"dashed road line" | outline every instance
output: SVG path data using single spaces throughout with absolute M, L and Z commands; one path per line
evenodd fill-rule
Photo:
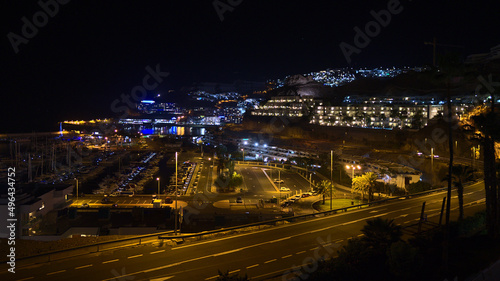
M 160 250 L 158 251 L 152 252 L 149 254 L 154 254 L 158 253 L 165 252 L 165 250 Z
M 294 256 L 290 254 L 291 255 L 287 255 L 280 258 L 284 259 L 290 257 Z
M 209 280 L 214 279 L 220 276 L 218 275 L 214 276 L 204 279 L 206 280 Z
M 254 268 L 255 267 L 259 266 L 259 264 L 254 264 L 254 265 L 246 267 L 246 269 Z
M 130 259 L 140 257 L 144 255 L 142 254 L 138 254 L 140 255 L 130 256 L 127 258 Z
M 104 264 L 114 262 L 119 261 L 119 259 L 113 259 L 115 260 L 111 260 L 102 262 L 102 264 Z
M 278 259 L 274 259 L 264 262 L 264 264 L 270 263 L 275 261 Z
M 232 274 L 240 271 L 240 269 L 236 269 L 238 270 L 234 270 L 227 273 Z
M 62 270 L 58 271 L 45 274 L 47 275 L 51 275 L 61 273 L 66 272 L 66 270 Z
M 311 251 L 313 251 L 319 248 L 320 247 L 317 247 L 309 249 Z
M 299 254 L 305 253 L 307 251 L 301 251 L 296 253 L 294 253 L 298 255 Z
M 18 281 L 22 281 L 27 280 L 34 279 L 34 277 L 27 277 L 27 278 L 16 280 Z
M 78 267 L 75 267 L 75 269 L 80 269 L 89 267 L 93 266 L 93 264 L 89 264 L 87 265 L 82 266 Z

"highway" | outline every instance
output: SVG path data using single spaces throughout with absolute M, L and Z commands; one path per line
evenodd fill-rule
M 360 231 L 367 219 L 378 217 L 393 218 L 397 224 L 405 226 L 415 223 L 419 219 L 422 203 L 426 201 L 426 213 L 429 221 L 438 222 L 441 205 L 445 191 L 415 198 L 400 200 L 392 203 L 340 213 L 335 215 L 296 222 L 253 232 L 240 234 L 211 240 L 207 240 L 174 246 L 146 245 L 72 258 L 25 268 L 17 268 L 15 276 L 5 276 L 5 270 L 0 275 L 1 280 L 35 280 L 159 280 L 216 280 L 218 270 L 243 274 L 247 273 L 252 280 L 264 280 L 272 277 L 278 280 L 292 280 L 293 274 L 288 271 L 292 268 L 300 268 L 302 273 L 314 270 L 314 262 L 323 255 L 333 256 L 338 248 L 350 238 L 360 236 Z M 481 182 L 465 188 L 465 215 L 471 215 L 484 208 L 484 186 Z M 453 211 L 451 219 L 456 219 L 458 213 L 456 193 L 454 191 L 452 202 Z M 305 264 L 313 263 L 309 267 Z

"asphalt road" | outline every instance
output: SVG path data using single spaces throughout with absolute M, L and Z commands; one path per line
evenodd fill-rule
M 426 213 L 429 221 L 438 222 L 444 192 L 414 198 L 401 200 L 392 203 L 340 213 L 336 215 L 296 222 L 249 233 L 172 247 L 148 245 L 82 256 L 25 268 L 17 268 L 15 276 L 4 271 L 0 274 L 1 280 L 128 280 L 215 280 L 218 270 L 244 274 L 247 273 L 250 278 L 260 280 L 273 277 L 277 280 L 286 280 L 294 276 L 288 271 L 292 268 L 300 268 L 303 273 L 314 270 L 314 262 L 323 255 L 335 255 L 337 250 L 347 239 L 361 235 L 360 231 L 366 220 L 374 217 L 393 218 L 396 223 L 404 226 L 413 224 L 419 219 L 422 203 L 426 201 Z M 484 184 L 475 184 L 465 189 L 465 214 L 470 215 L 484 208 Z M 456 219 L 458 213 L 456 195 L 454 191 L 452 202 L 452 219 Z M 305 264 L 313 263 L 309 267 Z

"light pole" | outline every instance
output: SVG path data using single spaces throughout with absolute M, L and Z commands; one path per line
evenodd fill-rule
M 330 195 L 330 210 L 334 209 L 333 208 L 333 177 L 333 150 L 331 150 L 331 178 Z
M 354 170 L 357 168 L 353 165 L 349 166 L 350 165 L 346 165 L 346 169 L 352 169 L 352 173 L 351 188 L 351 194 L 352 196 L 351 196 L 353 200 L 353 190 L 352 191 L 353 186 L 354 172 Z
M 76 178 L 75 177 L 76 183 L 76 197 L 78 202 L 79 190 L 78 191 L 79 188 L 78 183 L 78 179 Z
M 282 206 L 280 205 L 281 195 L 281 181 L 280 174 L 280 170 L 278 170 L 279 174 L 278 184 L 279 186 L 279 193 L 278 206 Z M 271 170 L 272 172 L 272 169 Z
M 309 178 L 310 185 L 310 189 L 309 189 L 311 192 L 312 188 L 312 173 L 310 173 L 310 178 L 309 176 L 310 180 Z
M 156 179 L 158 183 L 158 199 L 162 199 L 160 197 L 160 179 L 158 176 Z
M 243 155 L 242 159 L 243 163 L 245 159 L 244 156 L 244 149 L 242 148 L 241 150 Z
M 431 170 L 433 173 L 433 166 L 434 152 L 433 154 L 434 151 L 432 147 L 431 149 Z
M 177 183 L 178 177 L 178 173 L 177 169 L 178 161 L 178 152 L 176 152 L 175 155 L 175 194 L 175 222 L 174 235 L 177 235 L 178 216 L 177 204 L 178 194 L 177 186 L 178 182 Z

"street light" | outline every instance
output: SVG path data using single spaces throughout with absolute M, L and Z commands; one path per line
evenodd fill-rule
M 178 170 L 177 172 L 178 164 L 178 152 L 176 152 L 175 155 L 175 194 L 175 222 L 174 235 L 177 235 L 178 216 L 177 204 L 178 196 L 178 192 L 177 188 L 178 182 Z
M 312 185 L 311 187 L 312 183 L 312 173 L 310 173 L 310 177 L 309 181 L 310 183 L 310 187 L 309 191 L 313 190 L 312 189 Z
M 160 197 L 160 179 L 158 176 L 156 179 L 158 183 L 158 199 L 162 199 Z
M 245 159 L 244 156 L 244 149 L 242 148 L 241 150 L 243 154 L 242 161 L 243 159 L 243 163 Z
M 353 198 L 353 193 L 352 189 L 353 185 L 354 174 L 354 170 L 357 168 L 353 165 L 346 165 L 346 169 L 352 169 L 352 173 L 351 188 L 351 194 Z M 357 166 L 359 170 L 360 168 L 359 164 L 358 166 Z
M 331 150 L 331 178 L 330 195 L 330 210 L 334 209 L 333 208 L 333 177 L 333 150 Z
M 78 186 L 79 188 L 78 184 L 78 180 L 79 179 L 75 178 L 76 182 L 76 197 L 78 202 L 78 192 L 79 194 Z

